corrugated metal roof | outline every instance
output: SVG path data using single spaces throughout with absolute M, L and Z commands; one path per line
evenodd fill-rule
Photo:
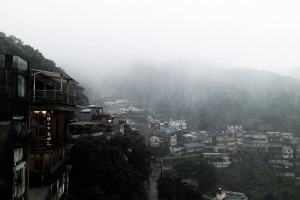
M 30 70 L 32 75 L 40 75 L 52 78 L 57 79 L 68 81 L 71 81 L 77 84 L 79 83 L 77 82 L 72 78 L 69 75 L 65 74 L 59 73 L 48 71 L 39 70 L 35 69 L 32 69 Z

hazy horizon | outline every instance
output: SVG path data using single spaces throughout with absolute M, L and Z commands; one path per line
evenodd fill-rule
M 300 21 L 300 2 L 296 1 L 240 1 L 236 0 L 196 1 L 191 0 L 183 1 L 150 1 L 136 0 L 120 1 L 116 0 L 108 1 L 96 1 L 92 0 L 87 3 L 80 1 L 52 1 L 46 0 L 42 2 L 34 0 L 23 1 L 19 0 L 9 1 L 4 0 L 1 5 L 0 12 L 1 31 L 8 35 L 14 35 L 25 43 L 39 50 L 47 58 L 53 61 L 75 78 L 85 79 L 88 75 L 92 81 L 100 77 L 107 71 L 115 71 L 126 70 L 128 66 L 138 63 L 177 65 L 183 62 L 202 65 L 235 68 L 251 68 L 270 71 L 285 74 L 289 71 L 300 67 L 300 29 L 298 25 Z

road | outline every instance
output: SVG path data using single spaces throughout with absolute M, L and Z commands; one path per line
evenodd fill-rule
M 158 199 L 157 182 L 160 176 L 161 169 L 162 168 L 154 165 L 153 168 L 150 178 L 149 196 L 149 200 L 158 200 Z

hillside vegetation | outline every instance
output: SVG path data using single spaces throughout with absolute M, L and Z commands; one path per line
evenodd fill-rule
M 164 114 L 169 118 L 178 119 L 186 119 L 189 127 L 193 129 L 224 130 L 228 124 L 242 124 L 246 130 L 255 130 L 258 124 L 272 124 L 274 129 L 278 131 L 287 132 L 300 133 L 300 80 L 265 71 L 261 71 L 253 69 L 243 69 L 225 68 L 202 65 L 190 66 L 189 64 L 173 65 L 168 66 L 164 65 L 153 65 L 139 64 L 124 73 L 109 86 L 109 81 L 104 80 L 109 91 L 117 91 L 121 97 L 130 99 L 135 101 L 142 102 L 144 106 L 152 109 L 156 112 Z M 105 87 L 100 89 L 105 92 Z
M 147 191 L 146 184 L 151 173 L 150 162 L 151 164 L 150 154 L 147 150 L 142 138 L 138 134 L 133 132 L 131 134 L 113 138 L 109 140 L 102 138 L 89 138 L 76 140 L 70 154 L 70 162 L 72 165 L 72 169 L 70 175 L 70 200 L 84 200 L 88 199 L 115 200 L 143 200 L 147 199 Z

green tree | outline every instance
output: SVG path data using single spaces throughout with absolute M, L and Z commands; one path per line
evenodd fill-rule
M 146 192 L 145 183 L 147 182 L 150 172 L 150 156 L 141 138 L 137 136 L 127 136 L 117 137 L 107 141 L 105 138 L 93 138 L 78 140 L 74 145 L 70 155 L 72 170 L 70 174 L 70 189 L 73 199 L 79 200 L 86 199 L 86 191 L 90 191 L 90 195 L 94 195 L 93 199 L 102 199 L 103 195 L 106 198 L 130 200 L 137 199 L 146 199 Z

